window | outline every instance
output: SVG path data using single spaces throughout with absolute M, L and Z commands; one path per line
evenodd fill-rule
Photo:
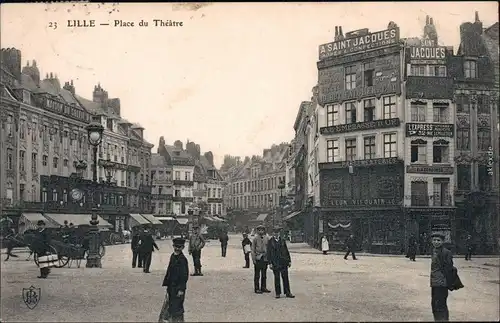
M 26 121 L 24 120 L 20 120 L 19 133 L 19 135 L 21 140 L 25 140 L 25 133 L 26 135 L 25 131 L 25 127 Z
M 63 161 L 63 165 L 64 167 L 68 167 L 69 166 L 69 162 L 68 159 L 64 159 Z
M 218 198 L 222 198 L 222 192 L 221 188 L 217 188 L 217 196 Z
M 327 127 L 340 124 L 339 123 L 339 105 L 328 105 L 326 106 L 327 110 Z
M 42 160 L 42 164 L 43 166 L 47 166 L 48 164 L 48 157 L 47 155 L 43 155 Z
M 48 195 L 47 190 L 45 187 L 43 188 L 42 189 L 41 195 L 42 193 L 41 200 L 43 202 L 47 202 L 48 198 Z
M 396 146 L 397 140 L 397 135 L 396 133 L 392 133 L 390 134 L 384 134 L 384 158 L 397 157 L 397 144 Z
M 159 186 L 158 189 L 158 194 L 161 195 L 162 194 L 163 186 Z
M 25 151 L 22 151 L 22 149 L 19 153 L 19 171 L 24 172 L 25 170 Z
M 59 158 L 55 157 L 53 159 L 53 168 L 58 168 L 58 159 Z
M 374 159 L 376 155 L 375 144 L 375 136 L 371 136 L 369 137 L 365 137 L 364 140 L 364 158 L 367 159 Z
M 457 95 L 455 99 L 456 103 L 456 109 L 458 113 L 469 113 L 470 111 L 470 104 L 469 97 L 464 95 Z
M 31 135 L 31 139 L 34 143 L 37 139 L 37 123 L 33 123 Z
M 339 161 L 339 144 L 338 140 L 328 140 L 327 143 L 327 162 L 334 162 Z
M 32 172 L 36 173 L 37 171 L 37 161 L 38 163 L 37 157 L 37 153 L 32 153 L 31 165 L 32 171 Z
M 470 128 L 458 128 L 457 131 L 457 138 L 456 140 L 457 150 L 466 150 L 464 151 L 470 150 Z M 478 135 L 479 137 L 479 132 Z
M 383 118 L 385 119 L 389 119 L 396 118 L 397 114 L 396 107 L 396 97 L 394 96 L 383 97 Z
M 478 144 L 478 149 L 484 151 L 488 151 L 491 146 L 491 132 L 489 128 L 478 128 L 477 136 Z
M 363 74 L 364 86 L 367 87 L 373 86 L 374 66 L 373 63 L 368 63 L 370 64 L 364 64 L 364 72 Z
M 177 189 L 175 190 L 174 191 L 174 196 L 177 197 L 181 197 L 181 191 Z
M 446 77 L 447 75 L 446 70 L 446 66 L 442 65 L 430 65 L 429 68 L 430 76 L 442 77 Z
M 346 152 L 346 161 L 352 161 L 356 159 L 356 139 L 347 139 L 345 140 Z
M 488 168 L 488 166 L 483 165 L 479 165 L 478 167 L 479 187 L 481 191 L 491 191 L 492 187 L 492 180 L 493 176 L 489 173 Z
M 345 89 L 347 90 L 351 90 L 356 88 L 356 67 L 354 66 L 349 66 L 345 67 Z
M 451 195 L 449 191 L 449 187 L 450 187 L 448 178 L 434 178 L 433 181 L 433 206 L 451 206 Z
M 426 66 L 424 65 L 412 65 L 411 68 L 411 76 L 425 76 L 425 72 Z
M 418 122 L 425 122 L 426 120 L 426 109 L 427 107 L 425 103 L 421 102 L 412 102 L 410 107 L 411 113 L 411 121 Z
M 365 122 L 369 121 L 373 121 L 375 118 L 375 99 L 366 99 L 363 104 L 364 106 L 364 120 Z
M 438 140 L 433 143 L 433 163 L 449 163 L 449 143 L 446 141 L 442 140 Z
M 185 172 L 185 179 L 186 181 L 190 181 L 191 179 L 190 172 Z
M 419 139 L 411 141 L 411 163 L 427 164 L 427 142 L 423 140 Z
M 58 201 L 58 193 L 56 189 L 53 189 L 52 192 L 52 200 L 54 201 Z
M 7 148 L 7 152 L 6 156 L 7 158 L 6 162 L 7 164 L 7 169 L 9 170 L 13 170 L 13 150 L 9 148 Z
M 113 120 L 111 119 L 107 119 L 106 122 L 106 126 L 108 130 L 113 131 Z
M 433 122 L 442 123 L 448 123 L 449 121 L 448 114 L 448 104 L 444 103 L 433 103 Z
M 180 180 L 180 171 L 175 171 L 175 180 Z
M 348 102 L 346 103 L 345 104 L 345 109 L 346 117 L 345 115 L 346 120 L 346 124 L 356 123 L 356 102 Z
M 428 187 L 427 182 L 423 181 L 412 181 L 411 184 L 411 206 L 429 206 L 428 189 Z
M 469 60 L 464 62 L 464 74 L 465 78 L 476 78 L 478 77 L 477 72 L 477 62 L 475 61 Z
M 480 114 L 490 114 L 490 99 L 488 96 L 484 95 L 478 95 L 477 98 L 477 112 Z

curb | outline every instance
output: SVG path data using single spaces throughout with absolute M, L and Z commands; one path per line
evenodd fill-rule
M 362 253 L 356 253 L 356 255 L 367 257 L 396 257 L 400 258 L 405 256 L 402 254 L 382 254 Z M 322 255 L 321 251 L 297 250 L 292 250 L 294 249 L 288 251 L 291 253 L 300 254 L 313 254 Z M 498 255 L 473 255 L 473 258 L 498 258 Z M 329 250 L 328 255 L 343 255 L 346 253 L 342 252 L 334 251 L 330 251 Z M 417 255 L 418 258 L 431 258 L 431 256 L 429 255 Z M 459 256 L 465 256 L 463 255 L 453 255 L 454 258 L 462 258 Z M 499 265 L 495 265 L 491 264 L 494 266 L 498 266 Z

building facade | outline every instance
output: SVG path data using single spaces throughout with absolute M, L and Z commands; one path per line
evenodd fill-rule
M 119 99 L 108 99 L 107 94 L 99 85 L 95 87 L 93 100 L 88 100 L 76 94 L 73 82 L 66 82 L 62 87 L 57 75 L 50 73 L 43 80 L 36 62 L 29 62 L 21 70 L 21 52 L 15 49 L 2 49 L 1 56 L 2 85 L 1 115 L 2 124 L 1 153 L 3 159 L 0 164 L 2 209 L 6 214 L 18 215 L 26 209 L 44 211 L 54 210 L 60 213 L 78 213 L 90 203 L 89 195 L 90 189 L 89 184 L 92 174 L 92 158 L 85 127 L 92 121 L 100 122 L 106 129 L 103 136 L 103 142 L 100 146 L 98 176 L 103 187 L 100 195 L 96 196 L 103 211 L 102 217 L 115 224 L 115 229 L 125 228 L 129 211 L 148 213 L 149 194 L 146 181 L 132 190 L 128 189 L 124 179 L 127 173 L 127 154 L 130 138 L 138 136 L 144 155 L 145 162 L 149 159 L 151 145 L 142 138 L 142 133 L 134 129 L 124 129 L 120 124 L 120 106 Z M 80 188 L 84 193 L 83 199 L 75 204 L 69 196 L 72 188 Z M 145 202 L 140 204 L 134 202 L 133 196 L 140 190 L 144 191 L 143 198 Z M 86 169 L 75 177 L 78 165 L 86 165 Z M 135 207 L 134 211 L 126 207 Z M 104 159 L 107 167 L 103 167 Z
M 316 228 L 314 231 L 327 235 L 334 248 L 340 247 L 349 231 L 355 232 L 358 245 L 371 252 L 399 252 L 404 241 L 403 184 L 404 133 L 401 120 L 404 115 L 404 99 L 401 95 L 401 76 L 404 63 L 403 48 L 399 39 L 399 28 L 391 21 L 386 30 L 370 33 L 367 28 L 343 34 L 342 27 L 336 27 L 335 41 L 319 46 L 318 79 L 319 93 L 318 100 L 324 111 L 319 118 L 320 135 L 318 139 L 318 155 L 320 186 L 319 203 L 315 210 L 312 222 Z
M 172 214 L 173 185 L 172 180 L 172 166 L 168 165 L 164 157 L 157 153 L 152 155 L 151 175 L 152 185 L 152 196 L 153 214 L 161 216 L 162 215 L 168 215 Z
M 453 78 L 449 72 L 449 60 L 453 53 L 453 47 L 438 46 L 438 35 L 432 18 L 427 15 L 423 38 L 406 39 L 405 72 L 404 86 L 405 128 L 404 156 L 405 174 L 404 204 L 406 215 L 406 241 L 410 233 L 418 236 L 424 233 L 428 235 L 435 232 L 442 232 L 445 236 L 445 243 L 450 244 L 454 241 L 452 222 L 455 216 L 455 210 L 453 194 L 455 183 L 455 143 L 454 118 L 455 104 L 453 98 Z

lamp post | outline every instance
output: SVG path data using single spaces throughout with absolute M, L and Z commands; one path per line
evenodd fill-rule
M 88 143 L 92 146 L 93 156 L 93 166 L 92 170 L 93 174 L 91 201 L 92 208 L 92 212 L 90 224 L 91 225 L 90 234 L 90 241 L 86 267 L 89 268 L 102 268 L 101 257 L 99 252 L 100 242 L 100 236 L 99 236 L 97 208 L 95 196 L 97 189 L 98 182 L 97 181 L 97 150 L 102 141 L 102 137 L 104 129 L 102 125 L 98 123 L 91 123 L 86 128 L 88 135 Z
M 284 179 L 282 180 L 280 180 L 278 187 L 280 190 L 280 197 L 279 201 L 280 213 L 280 219 L 279 223 L 281 224 L 282 217 L 283 215 L 284 205 L 283 190 L 285 187 L 285 183 Z
M 273 198 L 272 194 L 269 194 L 268 196 L 269 206 L 270 204 L 270 209 L 272 213 L 272 219 L 273 229 L 275 225 L 275 215 L 276 211 L 273 212 L 273 202 Z
M 102 161 L 102 165 L 106 173 L 106 176 L 107 184 L 111 184 L 111 179 L 113 178 L 115 169 L 114 163 L 110 160 L 108 159 Z

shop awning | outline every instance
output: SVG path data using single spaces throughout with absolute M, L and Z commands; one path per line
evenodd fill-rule
M 44 221 L 47 228 L 57 228 L 61 226 L 56 222 L 46 217 L 40 213 L 22 213 L 22 214 L 19 220 L 19 224 L 23 223 L 24 225 L 23 231 L 26 230 L 32 229 L 36 229 L 37 227 L 37 223 L 40 219 Z
M 178 223 L 184 225 L 188 223 L 189 221 L 189 219 L 187 218 L 178 218 L 176 219 Z
M 338 223 L 332 224 L 328 222 L 328 226 L 333 229 L 347 229 L 351 227 L 351 222 L 341 223 L 340 222 Z
M 130 214 L 131 220 L 131 225 L 129 226 L 133 227 L 141 225 L 148 225 L 152 223 L 149 221 L 141 215 L 139 214 Z
M 154 225 L 162 225 L 163 223 L 161 222 L 157 219 L 156 219 L 154 215 L 150 214 L 141 214 L 141 215 Z
M 261 222 L 265 221 L 268 215 L 269 214 L 259 214 L 257 218 L 256 217 L 255 221 L 260 222 Z
M 46 213 L 45 216 L 50 219 L 62 226 L 67 219 L 68 223 L 73 223 L 76 227 L 83 225 L 90 225 L 91 218 L 91 214 L 60 214 Z M 113 226 L 108 222 L 98 215 L 98 222 L 99 220 L 98 227 L 101 228 L 112 228 Z
M 222 222 L 226 222 L 228 221 L 224 219 L 216 216 L 213 216 L 213 218 L 217 221 Z
M 176 219 L 172 217 L 171 217 L 155 217 L 157 220 L 162 221 L 172 221 Z
M 301 213 L 303 212 L 301 211 L 298 211 L 294 212 L 290 214 L 283 219 L 285 221 L 287 221 L 300 214 Z

